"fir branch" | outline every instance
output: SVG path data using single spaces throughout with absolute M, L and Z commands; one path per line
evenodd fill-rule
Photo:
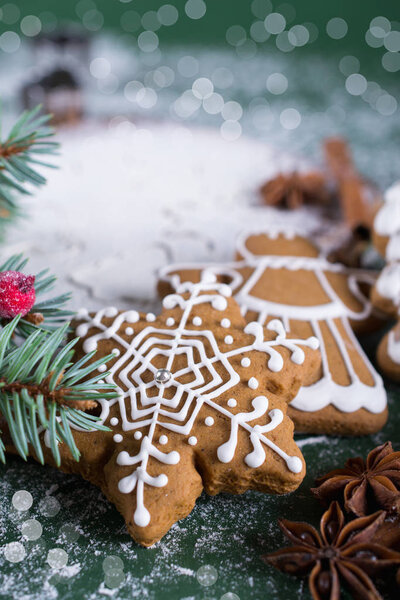
M 102 425 L 99 418 L 81 410 L 95 406 L 99 398 L 111 399 L 117 396 L 114 385 L 101 382 L 108 373 L 99 373 L 97 369 L 113 357 L 112 353 L 88 365 L 95 352 L 87 354 L 77 362 L 73 363 L 74 349 L 78 338 L 72 340 L 60 349 L 68 328 L 68 324 L 50 333 L 38 330 L 30 334 L 20 347 L 11 346 L 11 339 L 20 321 L 20 317 L 16 317 L 0 331 L 0 413 L 5 421 L 14 446 L 23 459 L 27 459 L 31 445 L 38 460 L 43 464 L 44 458 L 40 435 L 44 432 L 56 464 L 60 466 L 59 444 L 63 442 L 68 446 L 74 459 L 78 461 L 80 454 L 74 440 L 71 427 L 87 431 L 100 430 L 105 431 L 109 429 Z M 0 431 L 0 461 L 5 462 L 5 453 Z
M 71 299 L 71 294 L 68 293 L 48 298 L 41 300 L 41 297 L 48 294 L 53 288 L 56 281 L 56 277 L 48 274 L 48 268 L 35 275 L 35 289 L 37 301 L 31 311 L 24 317 L 20 319 L 16 327 L 15 333 L 25 338 L 39 328 L 50 332 L 72 317 L 74 313 L 65 309 L 65 305 Z M 29 260 L 21 254 L 12 256 L 2 264 L 0 264 L 0 272 L 11 270 L 23 272 Z M 0 327 L 7 323 L 0 319 Z
M 53 164 L 43 161 L 40 155 L 55 155 L 59 144 L 51 140 L 55 130 L 48 125 L 51 115 L 37 116 L 42 106 L 38 106 L 32 110 L 23 113 L 12 128 L 7 137 L 3 141 L 1 133 L 1 112 L 0 116 L 0 225 L 4 225 L 20 212 L 15 199 L 15 193 L 26 195 L 31 193 L 29 189 L 29 184 L 36 187 L 43 185 L 47 180 L 38 172 L 37 167 L 47 167 L 54 168 Z

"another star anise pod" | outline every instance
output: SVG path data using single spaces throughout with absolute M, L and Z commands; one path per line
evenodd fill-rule
M 301 576 L 309 575 L 309 589 L 314 600 L 339 600 L 341 584 L 345 585 L 358 600 L 382 600 L 381 596 L 371 580 L 385 570 L 400 564 L 400 553 L 372 541 L 373 536 L 385 519 L 385 511 L 380 511 L 367 517 L 358 518 L 346 524 L 343 512 L 337 502 L 333 502 L 323 515 L 320 524 L 320 534 L 311 524 L 279 520 L 279 524 L 286 537 L 293 542 L 294 546 L 281 549 L 274 553 L 262 557 L 265 562 L 286 573 Z
M 346 462 L 344 468 L 334 470 L 316 480 L 317 487 L 311 490 L 316 497 L 326 504 L 334 499 L 344 503 L 345 510 L 359 516 L 363 516 L 380 509 L 384 510 L 391 514 L 400 514 L 400 452 L 394 452 L 390 441 L 369 452 L 366 462 L 360 457 L 349 458 Z
M 299 173 L 295 171 L 287 174 L 281 173 L 274 178 L 268 181 L 261 187 L 260 191 L 266 205 L 277 206 L 292 209 L 298 208 L 305 204 L 318 204 L 325 203 L 329 197 L 325 176 L 317 172 Z

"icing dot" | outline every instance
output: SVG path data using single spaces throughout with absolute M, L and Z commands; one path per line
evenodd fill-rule
M 174 295 L 169 295 L 164 298 L 162 302 L 164 308 L 170 309 L 175 307 L 176 305 L 176 300 L 174 297 Z
M 118 309 L 115 307 L 107 307 L 104 312 L 104 315 L 107 317 L 113 317 L 117 315 L 118 313 Z
M 233 342 L 233 337 L 231 335 L 227 335 L 224 340 L 226 344 L 232 344 Z
M 215 296 L 217 297 L 213 298 L 211 304 L 214 309 L 217 310 L 221 311 L 226 309 L 227 307 L 227 302 L 225 298 L 221 296 Z
M 168 440 L 168 437 L 165 435 L 161 435 L 159 439 L 159 442 L 162 446 L 163 445 L 167 444 Z
M 137 431 L 134 433 L 134 437 L 136 440 L 140 440 L 142 437 L 142 433 L 141 431 Z
M 244 367 L 249 367 L 251 363 L 251 360 L 247 357 L 243 357 L 241 361 L 241 366 Z
M 255 377 L 251 377 L 249 381 L 248 382 L 248 386 L 252 389 L 254 390 L 258 388 L 259 383 L 257 379 Z
M 302 471 L 303 465 L 301 459 L 297 457 L 293 456 L 290 456 L 286 461 L 287 467 L 288 465 L 289 470 L 295 473 L 299 473 Z
M 26 551 L 22 543 L 18 542 L 12 542 L 7 544 L 4 548 L 4 556 L 7 561 L 14 563 L 21 562 L 26 556 Z
M 219 290 L 219 291 L 223 296 L 228 297 L 232 296 L 232 289 L 226 284 L 221 284 Z
M 123 436 L 120 434 L 115 434 L 113 437 L 114 442 L 119 443 L 123 441 Z
M 97 341 L 93 339 L 87 339 L 83 344 L 83 349 L 85 353 L 89 353 L 95 350 L 97 350 Z
M 236 399 L 232 398 L 230 398 L 227 403 L 228 406 L 232 408 L 237 406 L 237 403 Z
M 127 322 L 134 323 L 138 321 L 139 319 L 139 314 L 138 312 L 133 310 L 134 311 L 127 311 L 125 314 L 125 319 Z
M 172 317 L 168 317 L 166 321 L 166 325 L 170 327 L 172 327 L 175 323 L 175 319 Z
M 202 275 L 201 281 L 204 283 L 215 283 L 217 280 L 216 275 L 213 273 L 209 271 L 205 272 Z
M 89 328 L 87 324 L 80 324 L 76 329 L 76 334 L 78 337 L 82 337 L 86 336 L 87 333 Z
M 116 417 L 112 417 L 110 420 L 110 424 L 113 426 L 115 426 L 119 423 L 119 419 Z
M 208 416 L 205 418 L 205 422 L 206 426 L 212 426 L 214 423 L 214 418 L 210 416 Z
M 193 446 L 196 445 L 198 441 L 196 437 L 194 436 L 190 436 L 188 440 L 189 445 Z
M 223 318 L 221 321 L 221 326 L 225 328 L 229 328 L 231 324 L 231 321 L 227 318 Z
M 40 538 L 43 530 L 40 522 L 35 519 L 30 519 L 26 521 L 21 525 L 21 533 L 27 540 L 32 541 L 36 540 Z
M 201 326 L 202 322 L 202 321 L 201 317 L 195 316 L 193 319 L 193 325 L 197 326 Z
M 112 354 L 117 357 L 120 355 L 120 350 L 118 348 L 114 348 L 113 350 L 112 348 Z
M 131 327 L 126 327 L 125 332 L 128 335 L 132 335 L 134 332 L 133 328 Z
M 60 504 L 56 498 L 52 496 L 48 496 L 43 499 L 42 500 L 39 505 L 39 510 L 42 515 L 48 517 L 52 517 L 56 516 L 59 512 L 61 508 Z
M 32 505 L 33 501 L 33 497 L 28 491 L 24 490 L 19 491 L 15 492 L 12 498 L 12 504 L 14 508 L 18 511 L 27 511 Z
M 155 313 L 147 313 L 146 318 L 147 321 L 150 322 L 154 322 L 156 318 L 157 317 L 153 314 Z
M 98 371 L 101 372 L 101 373 L 106 371 L 107 367 L 104 363 L 102 366 L 101 364 L 98 368 Z
M 68 561 L 68 555 L 66 551 L 61 548 L 54 548 L 48 551 L 47 558 L 47 562 L 52 568 L 59 569 L 67 565 Z

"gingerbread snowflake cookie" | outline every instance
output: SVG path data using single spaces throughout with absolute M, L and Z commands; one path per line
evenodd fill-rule
M 81 310 L 73 328 L 81 338 L 78 353 L 84 354 L 95 350 L 102 355 L 114 354 L 115 358 L 107 364 L 111 374 L 104 377 L 117 385 L 119 396 L 114 400 L 99 400 L 102 422 L 110 428 L 109 432 L 72 432 L 82 456 L 78 464 L 73 460 L 65 446 L 60 445 L 63 471 L 80 474 L 99 487 L 124 516 L 129 531 L 135 540 L 147 547 L 160 539 L 176 521 L 189 514 L 203 489 L 210 494 L 224 492 L 241 493 L 250 488 L 271 493 L 287 493 L 297 488 L 305 474 L 304 460 L 293 438 L 293 424 L 286 414 L 288 404 L 304 381 L 313 376 L 319 368 L 320 360 L 316 338 L 296 339 L 287 336 L 279 321 L 270 322 L 266 328 L 257 323 L 246 324 L 228 286 L 215 283 L 215 278 L 195 284 L 183 284 L 177 293 L 164 298 L 162 315 L 140 314 L 134 310 L 120 312 L 115 308 L 108 308 L 93 314 Z M 45 460 L 53 463 L 48 452 Z
M 373 236 L 373 240 L 376 248 L 387 261 L 387 265 L 382 271 L 372 291 L 371 300 L 375 306 L 397 320 L 396 324 L 382 340 L 377 350 L 377 360 L 380 367 L 385 374 L 396 381 L 400 381 L 400 181 L 388 189 L 384 196 L 385 201 L 375 217 Z
M 237 240 L 237 262 L 220 265 L 173 265 L 160 272 L 159 292 L 163 295 L 184 281 L 197 281 L 202 273 L 212 273 L 230 286 L 246 319 L 264 325 L 277 318 L 281 320 L 286 330 L 296 336 L 314 336 L 319 339 L 322 357 L 321 370 L 301 388 L 289 407 L 288 413 L 295 423 L 296 432 L 358 435 L 374 432 L 382 428 L 387 418 L 387 399 L 382 380 L 362 350 L 353 332 L 366 330 L 371 319 L 371 304 L 362 292 L 363 284 L 371 285 L 371 277 L 363 271 L 346 269 L 342 264 L 330 264 L 311 240 L 298 235 L 278 232 L 274 234 L 263 233 L 250 235 L 244 234 Z

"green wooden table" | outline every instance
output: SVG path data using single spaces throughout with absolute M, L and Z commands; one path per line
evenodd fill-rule
M 0 545 L 21 539 L 20 526 L 27 518 L 37 518 L 43 526 L 43 534 L 38 541 L 25 543 L 27 557 L 18 564 L 8 563 L 0 553 L 0 598 L 8 599 L 44 600 L 55 598 L 92 600 L 109 596 L 119 600 L 135 598 L 154 600 L 218 600 L 228 592 L 237 594 L 241 600 L 250 598 L 276 600 L 309 598 L 308 586 L 300 580 L 283 575 L 261 561 L 260 556 L 276 549 L 285 543 L 276 522 L 279 517 L 309 521 L 317 525 L 321 514 L 321 508 L 308 491 L 316 476 L 343 463 L 348 456 L 365 454 L 375 446 L 390 439 L 398 449 L 400 442 L 400 419 L 395 403 L 400 401 L 400 387 L 387 383 L 390 406 L 390 418 L 385 428 L 376 435 L 354 439 L 298 436 L 307 464 L 307 476 L 299 489 L 289 496 L 276 497 L 250 492 L 240 496 L 221 495 L 217 497 L 202 496 L 190 516 L 174 526 L 161 542 L 149 549 L 140 548 L 127 534 L 122 518 L 97 489 L 75 476 L 67 476 L 49 467 L 42 467 L 31 460 L 26 465 L 19 458 L 10 457 L 6 466 L 0 466 Z M 117 590 L 108 589 L 104 584 L 103 560 L 110 555 L 118 555 L 124 563 L 125 581 Z M 68 566 L 59 572 L 52 570 L 46 563 L 47 551 L 59 546 L 69 554 Z M 18 513 L 12 508 L 11 501 L 14 492 L 22 489 L 32 492 L 34 502 L 28 513 Z M 217 582 L 207 587 L 200 584 L 196 576 L 198 568 L 210 564 L 218 574 Z M 55 517 L 45 517 L 40 511 L 40 503 L 48 494 L 59 500 L 60 510 Z M 60 528 L 70 523 L 78 538 L 72 542 L 60 534 Z M 371 351 L 377 340 L 370 337 L 367 344 Z

